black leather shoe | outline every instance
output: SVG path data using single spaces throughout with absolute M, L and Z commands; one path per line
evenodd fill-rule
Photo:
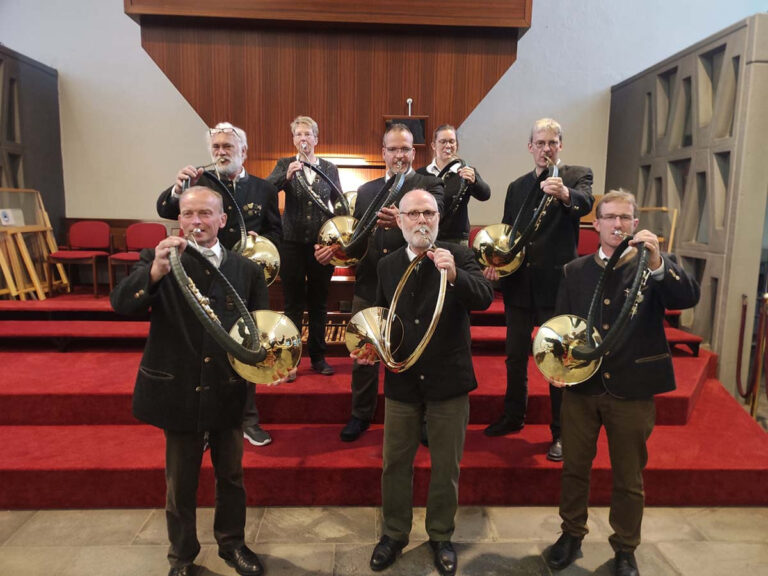
M 240 548 L 226 552 L 219 549 L 219 556 L 225 560 L 226 564 L 234 568 L 239 575 L 244 576 L 259 576 L 263 574 L 264 570 L 257 555 L 243 544 Z
M 549 567 L 556 570 L 562 570 L 573 562 L 580 554 L 582 538 L 571 535 L 563 531 L 561 536 L 551 548 L 546 555 L 546 562 Z
M 340 435 L 340 439 L 345 442 L 351 442 L 357 440 L 361 435 L 364 432 L 369 428 L 370 423 L 367 421 L 359 419 L 353 416 L 341 431 Z
M 315 362 L 311 362 L 312 369 L 322 375 L 329 376 L 335 374 L 334 368 L 327 363 L 324 358 L 322 360 Z
M 560 438 L 556 438 L 553 442 L 549 448 L 547 455 L 547 460 L 555 462 L 559 462 L 563 461 L 562 443 Z
M 192 576 L 194 573 L 194 564 L 188 564 L 180 567 L 172 567 L 169 572 L 167 576 Z
M 617 551 L 615 555 L 614 564 L 614 572 L 615 576 L 639 576 L 636 560 L 633 552 L 629 551 Z
M 456 573 L 457 567 L 457 555 L 450 541 L 443 541 L 437 542 L 429 540 L 434 553 L 434 563 L 438 571 L 441 576 L 452 576 Z
M 385 534 L 375 547 L 370 562 L 370 568 L 374 571 L 380 571 L 385 569 L 394 563 L 398 555 L 407 544 L 407 542 L 396 541 Z
M 487 436 L 492 437 L 502 436 L 511 433 L 520 431 L 524 428 L 524 423 L 518 420 L 514 420 L 505 415 L 504 415 L 486 428 L 483 433 Z

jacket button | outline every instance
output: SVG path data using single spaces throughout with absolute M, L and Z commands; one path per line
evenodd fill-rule
M 233 209 L 232 205 L 228 205 L 227 208 L 228 211 L 231 211 Z
M 195 389 L 196 392 L 200 392 L 204 389 L 200 386 L 196 386 Z
M 234 228 L 229 228 L 228 230 L 229 232 L 233 232 L 235 231 Z
M 414 322 L 417 326 L 420 322 L 420 321 L 418 318 L 414 320 Z
M 607 323 L 602 325 L 603 330 L 608 330 L 610 328 L 609 323 L 608 325 Z
M 142 297 L 144 293 L 144 291 L 145 290 L 141 289 L 135 293 L 134 296 L 135 299 L 138 299 Z
M 609 380 L 610 378 L 611 380 L 611 374 L 609 372 L 605 372 L 604 375 L 605 379 Z
M 425 377 L 422 373 L 420 376 L 419 374 L 419 379 L 423 381 L 425 378 Z
M 204 363 L 208 364 L 209 363 L 211 362 L 212 358 L 207 356 L 207 357 L 204 358 Z
M 605 298 L 603 302 L 605 306 L 610 305 L 611 301 L 609 298 Z
M 210 276 L 211 273 L 210 270 L 206 269 L 204 272 L 206 275 Z

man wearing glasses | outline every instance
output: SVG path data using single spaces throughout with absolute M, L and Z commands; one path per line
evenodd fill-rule
M 384 392 L 386 400 L 383 451 L 382 490 L 382 537 L 373 552 L 370 563 L 371 570 L 380 571 L 391 565 L 408 542 L 412 526 L 413 486 L 413 462 L 419 445 L 421 425 L 426 417 L 429 440 L 431 467 L 426 516 L 426 528 L 438 573 L 444 576 L 456 574 L 457 558 L 451 543 L 458 503 L 459 472 L 469 415 L 469 392 L 477 387 L 471 356 L 470 311 L 487 309 L 493 299 L 492 285 L 484 278 L 471 250 L 458 244 L 440 242 L 433 251 L 440 219 L 435 198 L 425 190 L 412 190 L 401 199 L 398 220 L 406 244 L 380 260 L 378 267 L 377 306 L 391 307 L 394 293 L 410 262 L 425 252 L 426 257 L 409 277 L 397 303 L 397 313 L 402 321 L 402 343 L 395 359 L 402 360 L 416 348 L 430 326 L 440 286 L 440 272 L 445 269 L 448 284 L 442 309 L 435 331 L 418 360 L 407 370 L 398 373 L 386 370 Z M 370 358 L 360 358 L 360 362 L 370 362 Z M 399 341 L 401 335 L 395 334 L 392 339 Z
M 223 198 L 227 225 L 219 230 L 218 238 L 224 247 L 231 250 L 240 239 L 240 232 L 237 206 L 241 210 L 247 232 L 264 236 L 279 248 L 282 234 L 282 225 L 278 205 L 278 191 L 271 183 L 247 173 L 243 165 L 247 155 L 247 136 L 243 130 L 227 122 L 223 122 L 208 130 L 206 137 L 213 165 L 205 167 L 186 166 L 178 171 L 174 185 L 162 192 L 157 200 L 157 211 L 160 217 L 175 220 L 179 217 L 179 198 L 182 191 L 190 186 L 200 185 L 219 191 Z M 246 406 L 246 412 L 243 424 L 245 438 L 254 446 L 263 446 L 270 443 L 272 439 L 259 425 L 259 416 L 254 403 L 255 387 L 250 384 Z M 231 198 L 235 199 L 237 207 L 233 205 Z
M 438 209 L 442 209 L 443 197 L 443 183 L 434 176 L 417 174 L 411 166 L 415 155 L 412 132 L 404 124 L 394 123 L 386 131 L 383 138 L 382 154 L 386 167 L 385 176 L 366 183 L 359 188 L 353 216 L 359 220 L 380 191 L 398 174 L 406 174 L 399 196 L 391 205 L 382 207 L 378 214 L 377 224 L 369 240 L 367 252 L 357 265 L 352 308 L 352 314 L 373 305 L 376 296 L 377 278 L 377 264 L 382 257 L 403 246 L 405 242 L 398 223 L 398 209 L 395 204 L 406 192 L 418 188 L 426 190 L 435 196 Z M 340 433 L 341 439 L 346 442 L 356 441 L 368 427 L 375 414 L 378 395 L 378 367 L 361 365 L 355 362 L 352 372 L 352 417 Z M 333 247 L 316 247 L 316 257 L 320 263 L 327 263 L 330 259 Z
M 534 194 L 533 208 L 537 207 L 545 194 L 555 198 L 547 209 L 538 229 L 525 247 L 525 261 L 517 271 L 501 279 L 500 285 L 504 300 L 506 327 L 506 345 L 507 387 L 502 416 L 484 430 L 487 436 L 500 436 L 520 431 L 524 425 L 528 396 L 528 382 L 527 369 L 533 326 L 541 324 L 553 316 L 557 292 L 563 266 L 577 256 L 580 217 L 590 213 L 594 200 L 592 194 L 593 173 L 589 167 L 564 165 L 559 160 L 559 154 L 563 147 L 561 125 L 551 118 L 543 118 L 534 122 L 527 147 L 534 160 L 534 170 L 520 177 L 508 186 L 502 223 L 513 225 L 529 194 Z M 560 436 L 560 408 L 562 400 L 562 390 L 550 385 L 552 443 L 546 457 L 552 461 L 562 461 L 563 457 Z M 533 211 L 529 214 L 521 214 L 518 230 L 523 231 L 533 216 Z M 493 282 L 500 277 L 492 266 L 483 271 L 486 277 Z M 558 165 L 559 175 L 556 179 L 545 174 L 552 164 Z

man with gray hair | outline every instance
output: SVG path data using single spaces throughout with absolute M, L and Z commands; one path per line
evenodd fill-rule
M 228 122 L 221 122 L 206 132 L 206 141 L 212 158 L 212 170 L 206 173 L 204 167 L 186 166 L 178 171 L 174 185 L 160 193 L 157 203 L 158 216 L 174 220 L 179 217 L 179 197 L 185 187 L 199 185 L 219 191 L 223 198 L 227 224 L 218 231 L 218 238 L 224 247 L 231 251 L 240 238 L 237 210 L 241 210 L 247 232 L 265 236 L 279 248 L 282 235 L 282 224 L 278 206 L 278 191 L 271 183 L 247 173 L 244 167 L 248 149 L 246 132 Z M 251 385 L 243 424 L 245 438 L 254 446 L 263 446 L 270 443 L 272 439 L 259 425 L 259 416 L 254 403 L 255 387 Z M 231 198 L 235 200 L 237 206 L 233 205 Z
M 454 243 L 442 242 L 435 246 L 440 218 L 436 197 L 423 189 L 415 189 L 402 196 L 396 218 L 406 243 L 378 262 L 376 306 L 391 307 L 395 290 L 412 260 L 423 254 L 427 255 L 407 280 L 397 304 L 397 313 L 402 322 L 402 340 L 396 360 L 412 352 L 421 341 L 430 325 L 439 291 L 441 270 L 446 272 L 447 286 L 441 314 L 434 333 L 417 361 L 409 369 L 396 373 L 387 369 L 384 383 L 385 411 L 382 482 L 382 537 L 373 552 L 370 563 L 371 570 L 380 571 L 391 565 L 408 542 L 412 524 L 413 488 L 413 461 L 420 444 L 422 423 L 426 421 L 431 467 L 426 517 L 426 527 L 437 570 L 443 576 L 456 574 L 457 557 L 451 542 L 458 505 L 459 473 L 469 415 L 469 392 L 477 387 L 471 355 L 470 311 L 487 309 L 493 299 L 493 287 L 484 277 L 470 249 Z M 352 354 L 360 364 L 371 364 L 370 358 Z M 399 341 L 400 335 L 395 333 L 392 338 Z
M 528 397 L 528 380 L 527 371 L 532 329 L 552 317 L 562 267 L 577 256 L 580 219 L 591 211 L 593 203 L 592 189 L 593 175 L 589 167 L 560 164 L 559 154 L 563 146 L 561 125 L 551 118 L 541 118 L 534 123 L 529 137 L 528 150 L 534 161 L 534 169 L 511 183 L 507 191 L 502 222 L 511 225 L 520 217 L 519 230 L 523 232 L 531 219 L 534 212 L 521 213 L 530 194 L 534 194 L 532 206 L 537 207 L 545 195 L 552 197 L 552 202 L 542 218 L 538 230 L 525 246 L 525 263 L 514 273 L 501 279 L 500 286 L 503 295 L 507 330 L 506 345 L 507 386 L 502 416 L 484 430 L 487 436 L 500 436 L 520 431 L 524 426 Z M 563 392 L 550 385 L 552 443 L 546 456 L 550 461 L 562 461 L 562 445 L 560 437 L 560 406 Z M 484 271 L 487 279 L 494 281 L 500 278 L 492 266 Z M 552 165 L 558 165 L 558 177 L 552 176 Z

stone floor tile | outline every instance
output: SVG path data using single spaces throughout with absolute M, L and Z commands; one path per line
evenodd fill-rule
M 150 511 L 141 509 L 107 509 L 103 510 L 51 510 L 39 511 L 19 528 L 6 542 L 4 546 L 90 546 L 127 545 L 131 543 L 150 515 Z
M 722 541 L 768 543 L 768 507 L 740 507 L 738 508 L 706 508 L 690 510 L 680 509 L 688 518 L 689 522 L 701 532 L 707 540 Z
M 167 574 L 169 567 L 167 559 L 167 546 L 85 546 L 74 549 L 75 553 L 71 561 L 63 565 L 61 571 L 55 572 L 56 576 L 73 576 L 96 575 L 123 576 L 133 576 L 162 575 Z
M 459 573 L 464 576 L 549 576 L 550 572 L 542 558 L 540 546 L 530 542 L 499 542 L 495 543 L 474 543 L 457 546 Z
M 556 507 L 486 507 L 488 515 L 496 541 L 542 541 L 548 544 L 555 543 L 561 532 L 561 521 Z M 595 520 L 605 513 L 603 509 L 597 508 L 590 508 L 590 516 L 588 521 L 589 537 L 599 540 L 607 540 L 608 533 L 605 528 L 605 524 Z
M 152 512 L 148 520 L 135 537 L 133 544 L 144 545 L 168 545 L 166 518 L 164 510 L 158 509 Z M 213 532 L 214 507 L 199 507 L 197 511 L 196 524 L 198 539 L 201 545 L 210 544 L 215 544 L 215 538 Z M 247 508 L 245 535 L 246 542 L 254 541 L 264 512 L 264 508 Z
M 667 542 L 657 544 L 658 548 L 671 565 L 677 569 L 679 574 L 687 576 L 761 575 L 768 574 L 768 545 L 763 543 L 707 542 Z
M 0 511 L 0 546 L 27 521 L 35 514 L 35 511 L 25 510 L 20 511 L 8 510 Z
M 431 576 L 438 573 L 433 564 L 433 555 L 430 546 L 425 542 L 416 542 L 412 540 L 394 564 L 385 571 L 386 576 Z M 369 564 L 374 545 L 370 544 L 366 546 L 359 546 L 337 545 L 334 576 L 357 576 L 374 573 L 369 569 Z M 456 548 L 457 554 L 461 555 L 462 545 L 458 544 Z M 461 573 L 461 561 L 459 557 L 459 573 Z
M 645 507 L 642 524 L 642 542 L 649 543 L 668 541 L 700 541 L 705 539 L 703 535 L 689 520 L 691 509 L 672 508 L 666 507 L 661 508 Z
M 0 547 L 0 574 L 11 576 L 47 576 L 58 575 L 61 567 L 71 563 L 78 549 L 77 548 L 48 546 L 42 547 L 21 546 L 17 547 Z
M 271 542 L 286 542 L 301 543 L 305 542 L 330 543 L 367 543 L 376 541 L 376 508 L 332 507 L 312 507 L 308 508 L 286 507 L 266 508 L 262 524 L 255 541 L 260 543 Z
M 333 571 L 335 548 L 334 544 L 322 544 L 302 543 L 301 545 L 289 544 L 262 544 L 248 545 L 252 550 L 257 553 L 265 569 L 265 573 L 271 576 L 333 576 Z M 195 576 L 203 576 L 234 575 L 235 571 L 224 562 L 218 555 L 217 546 L 204 546 L 197 562 L 203 567 Z

